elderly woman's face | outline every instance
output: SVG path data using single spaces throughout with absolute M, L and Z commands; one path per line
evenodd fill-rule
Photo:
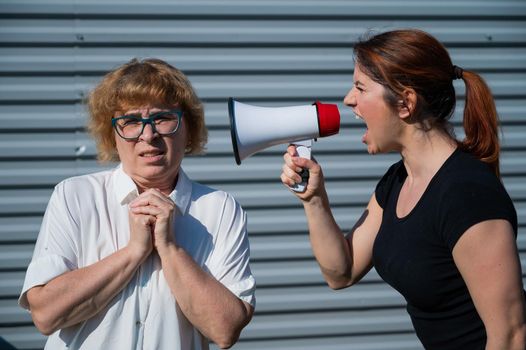
M 184 156 L 187 143 L 187 137 L 186 124 L 183 116 L 175 133 L 163 136 L 159 134 L 160 126 L 157 127 L 158 131 L 154 131 L 151 124 L 144 125 L 143 131 L 136 140 L 127 140 L 115 133 L 116 147 L 125 172 L 131 177 L 138 186 L 141 191 L 150 188 L 157 188 L 167 191 L 173 189 L 180 165 Z M 165 112 L 174 109 L 169 107 L 148 106 L 117 112 L 114 117 L 117 118 L 124 115 L 137 117 L 148 118 L 161 112 Z

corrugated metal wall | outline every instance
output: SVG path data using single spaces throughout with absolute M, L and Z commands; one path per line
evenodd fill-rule
M 317 99 L 339 105 L 343 117 L 340 135 L 318 141 L 312 152 L 324 166 L 335 216 L 343 229 L 350 229 L 381 176 L 397 155 L 368 156 L 360 140 L 364 128 L 341 103 L 352 82 L 352 45 L 359 35 L 370 29 L 381 30 L 413 26 L 433 33 L 448 46 L 455 64 L 482 72 L 496 96 L 503 127 L 502 171 L 504 182 L 519 212 L 519 246 L 524 265 L 526 254 L 526 1 L 415 0 L 395 1 L 226 0 L 222 1 L 132 1 L 0 0 L 0 348 L 37 349 L 43 346 L 45 338 L 37 333 L 28 314 L 15 304 L 45 208 L 54 185 L 66 177 L 101 170 L 95 159 L 95 146 L 84 130 L 86 115 L 82 102 L 89 88 L 108 70 L 134 57 L 161 57 L 185 71 L 205 103 L 210 139 L 207 156 L 186 159 L 183 166 L 193 179 L 232 192 L 248 211 L 253 270 L 258 282 L 256 316 L 244 331 L 236 349 L 420 349 L 400 296 L 371 272 L 362 283 L 348 290 L 333 292 L 324 284 L 310 250 L 303 209 L 279 182 L 281 155 L 286 146 L 275 147 L 246 160 L 241 167 L 235 166 L 228 128 L 227 99 L 230 95 L 250 104 L 273 106 L 307 104 Z M 461 103 L 454 119 L 459 127 Z M 464 86 L 456 84 L 461 102 Z

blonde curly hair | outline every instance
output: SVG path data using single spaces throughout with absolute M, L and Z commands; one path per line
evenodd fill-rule
M 88 130 L 97 142 L 98 159 L 103 162 L 110 161 L 118 161 L 119 157 L 116 148 L 114 131 L 112 127 L 111 120 L 117 112 L 124 112 L 129 109 L 142 107 L 147 105 L 178 106 L 183 112 L 188 132 L 188 142 L 185 150 L 185 154 L 200 154 L 204 152 L 207 139 L 207 130 L 205 124 L 203 106 L 186 76 L 181 71 L 162 60 L 153 58 L 141 60 L 135 58 L 106 74 L 98 85 L 91 91 L 87 103 L 89 113 Z

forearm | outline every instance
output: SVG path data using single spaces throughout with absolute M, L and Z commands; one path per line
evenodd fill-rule
M 241 300 L 213 277 L 201 269 L 183 249 L 172 243 L 163 248 L 157 249 L 161 260 L 164 275 L 173 293 L 176 297 L 178 305 L 191 323 L 199 329 L 201 333 L 221 347 L 226 348 L 232 346 L 237 340 L 242 329 L 250 320 L 252 311 Z
M 308 221 L 309 233 L 310 240 L 315 257 L 319 264 L 323 274 L 327 282 L 331 288 L 340 288 L 348 286 L 351 278 L 352 264 L 352 257 L 349 245 L 336 222 L 330 209 L 329 202 L 325 194 L 319 197 L 314 197 L 308 202 L 304 202 L 305 213 Z
M 82 322 L 92 317 L 103 309 L 128 283 L 144 258 L 136 254 L 126 247 L 120 250 L 98 262 L 83 268 L 68 272 L 57 277 L 43 286 L 36 287 L 28 291 L 28 300 L 30 304 L 33 320 L 41 332 L 45 334 L 50 334 L 57 330 Z

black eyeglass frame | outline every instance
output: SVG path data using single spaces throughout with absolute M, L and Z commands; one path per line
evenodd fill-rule
M 183 111 L 179 109 L 171 109 L 173 110 L 163 111 L 153 113 L 147 118 L 143 118 L 130 115 L 125 115 L 117 117 L 111 119 L 112 125 L 118 135 L 122 138 L 126 140 L 137 140 L 141 136 L 144 131 L 146 124 L 148 124 L 152 127 L 152 131 L 162 136 L 166 136 L 174 134 L 178 131 L 183 115 Z M 135 119 L 142 122 L 142 127 L 140 133 L 135 137 L 124 137 L 119 131 L 119 126 L 117 122 L 123 119 Z M 162 133 L 158 132 L 155 126 L 155 120 L 162 116 L 167 114 L 174 114 L 177 116 L 178 122 L 176 129 L 171 132 L 167 133 Z

